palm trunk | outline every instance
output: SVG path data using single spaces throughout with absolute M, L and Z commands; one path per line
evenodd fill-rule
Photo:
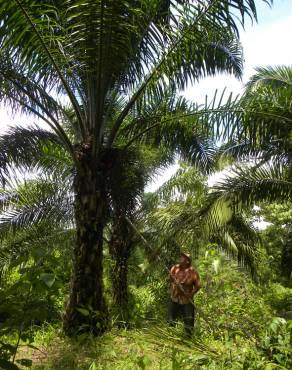
M 126 323 L 129 317 L 128 306 L 129 295 L 128 288 L 128 262 L 133 245 L 131 231 L 127 222 L 124 217 L 120 216 L 114 218 L 113 232 L 109 244 L 109 249 L 113 264 L 111 276 L 113 292 L 113 300 L 114 306 L 118 311 L 118 315 L 120 320 Z
M 77 238 L 74 253 L 73 269 L 71 283 L 71 288 L 69 300 L 64 317 L 64 330 L 68 335 L 78 332 L 88 331 L 97 334 L 101 334 L 106 329 L 107 323 L 107 310 L 103 294 L 103 266 L 102 262 L 103 254 L 103 237 L 105 204 L 106 200 L 104 192 L 104 178 L 95 165 L 85 150 L 79 155 L 80 163 L 77 169 L 75 181 L 75 214 Z

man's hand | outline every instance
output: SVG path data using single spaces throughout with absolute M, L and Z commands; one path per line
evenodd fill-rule
M 192 292 L 185 292 L 184 295 L 190 300 L 192 300 L 194 295 L 194 293 Z

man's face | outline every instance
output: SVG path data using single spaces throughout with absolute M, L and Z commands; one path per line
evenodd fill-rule
M 179 265 L 183 266 L 187 266 L 191 263 L 189 263 L 189 260 L 185 255 L 181 255 L 179 259 Z

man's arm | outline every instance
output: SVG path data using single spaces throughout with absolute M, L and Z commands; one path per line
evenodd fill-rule
M 193 294 L 197 293 L 200 289 L 201 287 L 200 278 L 198 272 L 194 271 L 193 276 Z
M 169 269 L 169 273 L 168 278 L 169 282 L 173 282 L 174 280 L 175 266 L 172 266 L 170 270 Z
M 172 282 L 176 281 L 175 280 L 175 275 L 177 267 L 175 264 L 174 267 L 173 265 L 169 272 L 169 280 Z

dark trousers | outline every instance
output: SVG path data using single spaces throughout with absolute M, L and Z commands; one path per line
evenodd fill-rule
M 195 316 L 194 309 L 194 305 L 191 303 L 185 304 L 181 304 L 174 302 L 171 299 L 169 306 L 169 321 L 171 326 L 174 326 L 177 319 L 180 317 L 183 319 L 185 330 L 188 335 L 191 335 L 194 325 L 194 320 Z

